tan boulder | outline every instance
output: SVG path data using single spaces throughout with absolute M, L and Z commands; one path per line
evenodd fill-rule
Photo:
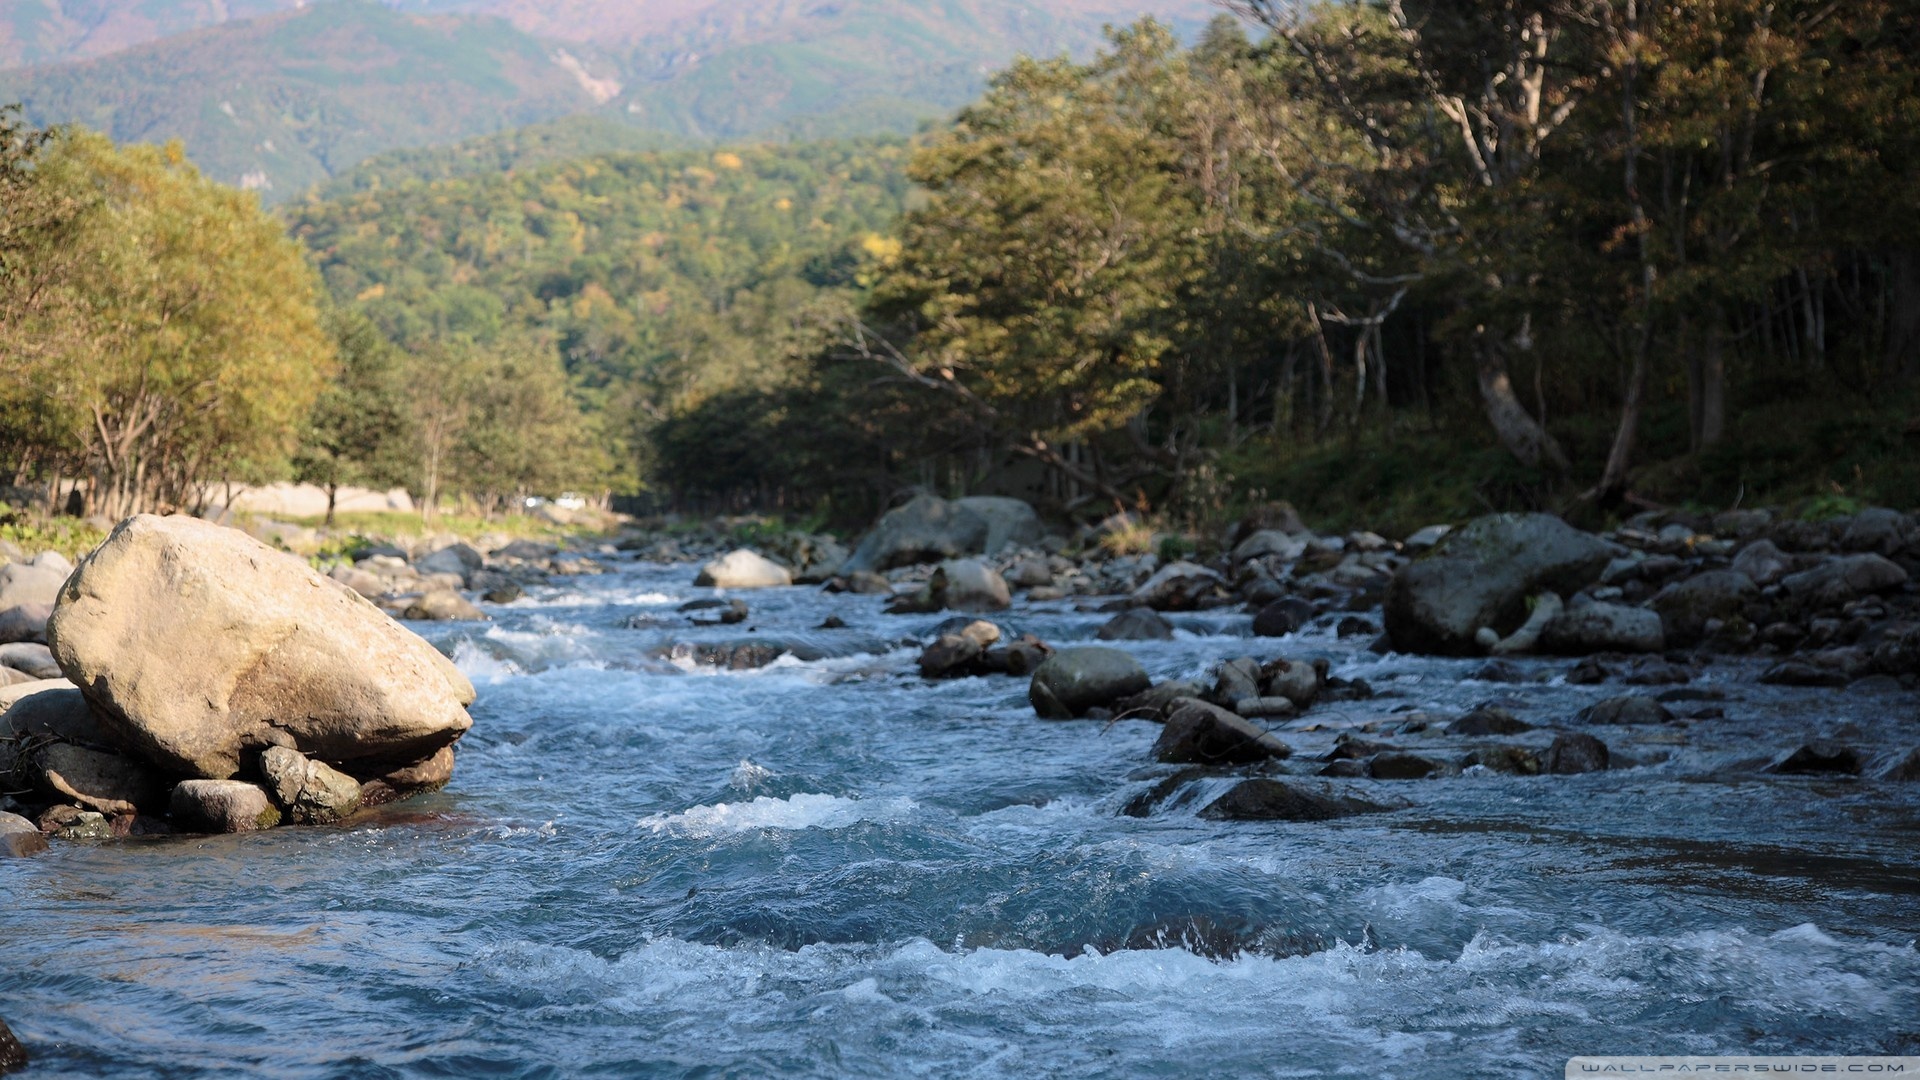
M 460 737 L 472 724 L 465 708 L 475 696 L 469 681 L 437 650 L 344 585 L 236 530 L 191 518 L 142 515 L 124 521 L 67 581 L 48 627 L 49 644 L 64 673 L 82 688 L 118 741 L 176 774 L 224 780 L 238 772 L 244 754 L 283 744 L 326 761 L 411 761 L 430 756 Z

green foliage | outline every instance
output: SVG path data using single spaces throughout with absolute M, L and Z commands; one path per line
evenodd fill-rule
M 106 532 L 82 520 L 65 517 L 17 520 L 0 523 L 0 543 L 7 543 L 30 555 L 49 550 L 54 551 L 75 562 L 99 546 L 106 538 Z
M 381 488 L 405 485 L 410 479 L 414 434 L 411 416 L 404 406 L 406 387 L 402 357 L 363 315 L 338 308 L 328 314 L 337 348 L 337 365 L 333 376 L 314 403 L 293 462 L 294 479 L 316 484 L 332 491 L 342 485 Z

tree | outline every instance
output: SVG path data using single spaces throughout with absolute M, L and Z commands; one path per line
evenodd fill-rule
M 293 461 L 296 479 L 324 487 L 328 496 L 326 524 L 333 525 L 338 488 L 350 485 L 382 487 L 403 485 L 412 480 L 412 452 L 415 443 L 414 420 L 405 406 L 406 386 L 400 354 L 363 314 L 338 308 L 328 311 L 327 319 L 336 344 L 338 363 L 334 375 L 315 401 Z

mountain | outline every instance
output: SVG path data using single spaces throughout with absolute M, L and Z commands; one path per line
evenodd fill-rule
M 0 59 L 86 56 L 90 59 L 0 71 L 0 101 L 21 101 L 39 123 L 80 122 L 127 141 L 184 140 L 190 156 L 212 176 L 284 199 L 384 151 L 433 146 L 562 117 L 593 114 L 680 142 L 903 133 L 972 99 L 990 72 L 1019 54 L 1088 53 L 1099 45 L 1103 26 L 1152 12 L 1191 32 L 1215 10 L 1208 0 L 618 0 L 322 0 L 0 0 Z

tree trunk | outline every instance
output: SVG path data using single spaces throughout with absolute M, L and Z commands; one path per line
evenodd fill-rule
M 1476 363 L 1477 380 L 1486 414 L 1500 443 L 1521 463 L 1531 468 L 1545 467 L 1557 472 L 1566 472 L 1570 464 L 1558 442 L 1528 412 L 1515 393 L 1505 356 L 1497 344 L 1490 340 L 1482 340 L 1478 345 Z
M 1885 358 L 1890 372 L 1899 376 L 1910 377 L 1920 373 L 1920 249 L 1903 249 L 1892 252 L 1888 258 L 1890 303 L 1885 307 L 1888 313 L 1885 330 Z
M 1596 490 L 1601 505 L 1612 505 L 1625 491 L 1639 424 L 1641 420 L 1648 367 L 1648 349 L 1636 349 L 1632 363 L 1615 437 L 1599 484 Z
M 332 528 L 335 524 L 335 519 L 338 484 L 330 481 L 326 486 L 327 496 L 327 504 L 324 522 L 325 527 Z
M 1699 402 L 1695 444 L 1698 450 L 1707 450 L 1721 441 L 1725 430 L 1725 398 L 1726 388 L 1725 355 L 1726 317 L 1720 305 L 1716 304 L 1709 308 L 1704 348 L 1699 366 L 1698 379 Z

